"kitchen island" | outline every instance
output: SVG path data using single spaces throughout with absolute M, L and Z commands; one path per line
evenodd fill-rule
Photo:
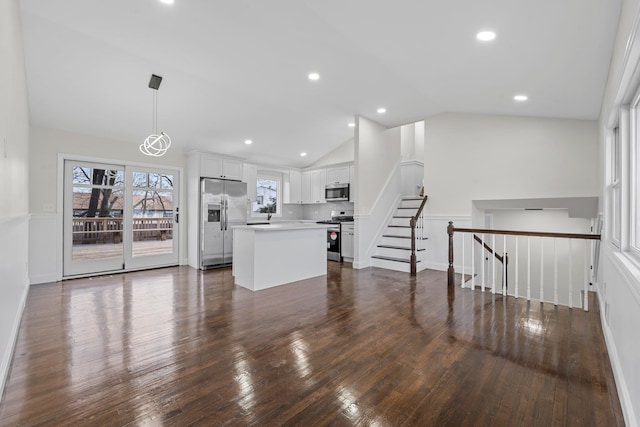
M 326 224 L 304 223 L 274 223 L 272 224 L 237 226 L 233 227 L 233 254 L 232 273 L 234 277 L 234 283 L 245 288 L 255 291 L 327 274 L 327 261 Z

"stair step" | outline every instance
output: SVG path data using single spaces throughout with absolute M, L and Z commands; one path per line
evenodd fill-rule
M 410 236 L 394 235 L 383 234 L 382 237 L 395 238 L 407 239 L 411 239 L 411 237 Z M 421 240 L 425 240 L 429 239 L 427 237 L 423 237 Z M 420 240 L 420 239 L 421 238 L 415 238 L 418 240 Z
M 391 249 L 406 250 L 410 251 L 412 249 L 409 247 L 400 246 L 392 245 L 377 245 L 377 247 L 382 248 Z M 425 249 L 423 248 L 421 249 L 416 249 L 417 253 L 419 251 L 424 251 Z
M 414 216 L 405 216 L 399 215 L 395 215 L 391 218 L 411 218 Z
M 372 258 L 385 260 L 390 261 L 405 263 L 410 263 L 410 260 L 408 259 L 393 257 L 377 255 L 373 255 Z M 419 261 L 421 260 L 417 260 L 417 263 L 421 262 Z
M 395 228 L 411 228 L 410 226 L 406 225 L 389 225 L 386 227 Z
M 407 209 L 416 210 L 417 212 L 418 207 L 399 207 L 396 209 L 402 209 L 409 210 Z
M 421 201 L 424 199 L 420 197 L 402 197 L 402 199 L 400 200 L 407 201 Z

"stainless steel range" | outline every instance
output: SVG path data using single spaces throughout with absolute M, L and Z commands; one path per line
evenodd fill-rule
M 342 256 L 341 252 L 342 246 L 342 237 L 341 239 L 342 231 L 342 224 L 347 223 L 353 223 L 354 220 L 353 215 L 354 211 L 331 211 L 331 219 L 319 221 L 316 223 L 335 225 L 327 228 L 327 257 L 329 260 L 342 261 Z

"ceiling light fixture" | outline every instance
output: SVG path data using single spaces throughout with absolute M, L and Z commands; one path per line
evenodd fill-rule
M 513 99 L 520 102 L 526 101 L 528 100 L 528 96 L 527 95 L 519 94 L 520 95 L 515 95 Z
M 305 152 L 304 152 L 300 153 L 301 158 L 302 157 L 304 157 L 308 154 Z
M 248 139 L 243 142 L 247 145 L 253 144 L 252 143 L 253 141 L 249 139 Z
M 160 0 L 161 3 L 169 5 L 174 4 L 174 0 Z
M 350 127 L 355 127 L 355 123 L 353 122 L 351 122 L 347 125 Z
M 381 107 L 377 109 L 377 113 L 382 114 L 386 112 L 386 108 L 382 107 Z
M 171 145 L 171 141 L 170 136 L 162 132 L 158 135 L 157 128 L 157 93 L 163 77 L 152 74 L 148 87 L 153 89 L 153 134 L 149 135 L 139 147 L 140 151 L 144 154 L 149 156 L 158 157 L 164 155 Z
M 313 72 L 308 75 L 309 80 L 314 81 L 315 81 L 319 80 L 320 76 L 318 73 L 314 72 Z
M 491 41 L 495 39 L 496 37 L 496 33 L 492 31 L 482 31 L 478 33 L 477 32 L 476 38 L 481 41 Z

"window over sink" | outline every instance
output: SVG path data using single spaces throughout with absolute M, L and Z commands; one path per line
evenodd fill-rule
M 256 217 L 262 217 L 281 216 L 282 212 L 282 179 L 281 175 L 273 173 L 267 173 L 258 171 L 256 182 L 256 201 L 252 202 L 251 216 Z

